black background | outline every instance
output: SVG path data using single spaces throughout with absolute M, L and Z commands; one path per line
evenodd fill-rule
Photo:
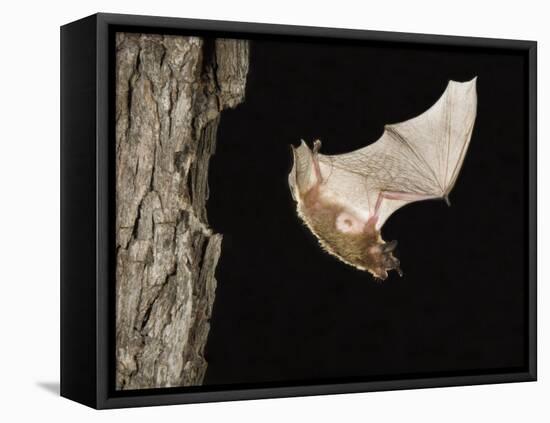
M 408 375 L 436 375 L 448 372 L 470 373 L 524 367 L 526 363 L 526 150 L 527 146 L 526 57 L 513 51 L 357 42 L 252 40 L 245 103 L 222 113 L 216 153 L 211 160 L 208 211 L 211 226 L 225 237 L 217 270 L 218 285 L 206 355 L 209 364 L 204 384 L 217 385 L 244 383 L 334 381 L 347 378 L 365 380 Z M 444 91 L 448 80 L 466 81 L 477 75 L 478 111 L 469 151 L 447 207 L 443 201 L 424 201 L 407 206 L 391 216 L 382 229 L 384 240 L 398 239 L 397 253 L 405 275 L 401 278 L 394 273 L 383 283 L 376 283 L 370 274 L 353 269 L 323 252 L 297 216 L 286 179 L 291 166 L 290 144 L 321 138 L 325 155 L 352 151 L 379 139 L 384 125 L 409 119 L 428 109 Z

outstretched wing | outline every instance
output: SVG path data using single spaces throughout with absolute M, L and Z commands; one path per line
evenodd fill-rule
M 400 123 L 387 125 L 381 138 L 371 145 L 350 153 L 329 156 L 318 154 L 322 178 L 326 189 L 334 193 L 346 203 L 367 215 L 373 216 L 379 193 L 398 193 L 385 198 L 379 205 L 377 226 L 378 230 L 394 211 L 411 202 L 431 198 L 447 198 L 455 183 L 463 162 L 470 141 L 477 109 L 476 77 L 470 81 L 464 83 L 449 81 L 446 90 L 436 103 L 429 110 L 414 118 Z

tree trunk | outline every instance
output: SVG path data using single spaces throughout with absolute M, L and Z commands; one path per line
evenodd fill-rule
M 202 385 L 207 365 L 203 355 L 216 288 L 215 270 L 221 249 L 222 235 L 213 233 L 207 222 L 206 205 L 208 194 L 208 167 L 210 156 L 214 153 L 220 114 L 224 108 L 234 107 L 244 100 L 246 78 L 248 70 L 248 42 L 243 40 L 216 39 L 210 40 L 194 37 L 118 33 L 116 37 L 116 354 L 116 389 L 133 389 Z

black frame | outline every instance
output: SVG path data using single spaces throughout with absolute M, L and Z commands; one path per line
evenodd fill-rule
M 525 41 L 338 29 L 126 15 L 99 13 L 61 27 L 61 395 L 97 409 L 111 408 L 327 394 L 528 381 L 535 381 L 537 376 L 536 309 L 536 104 L 536 42 Z M 113 81 L 109 76 L 113 58 L 112 37 L 116 29 L 131 27 L 140 30 L 180 33 L 211 33 L 244 37 L 249 35 L 273 37 L 282 36 L 429 44 L 441 46 L 482 47 L 523 51 L 528 56 L 528 112 L 529 116 L 528 193 L 529 259 L 528 282 L 528 365 L 522 371 L 472 375 L 449 375 L 440 377 L 293 386 L 261 387 L 238 387 L 226 390 L 207 388 L 172 388 L 123 392 L 114 391 L 111 353 L 115 326 L 109 323 L 114 309 L 112 250 L 113 246 L 114 172 L 112 148 L 109 143 L 112 127 Z

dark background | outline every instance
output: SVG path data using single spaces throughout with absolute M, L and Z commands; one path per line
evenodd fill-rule
M 210 225 L 224 236 L 221 258 L 217 270 L 218 285 L 206 355 L 209 364 L 205 384 L 214 385 L 278 382 L 288 383 L 378 379 L 415 375 L 466 374 L 524 367 L 526 363 L 526 150 L 527 146 L 526 57 L 512 51 L 360 42 L 255 40 L 251 44 L 251 60 L 244 104 L 222 114 L 216 153 L 211 162 L 209 212 Z M 402 121 L 421 114 L 441 96 L 449 79 L 464 81 L 478 75 L 478 113 L 469 151 L 447 207 L 443 201 L 418 202 L 397 211 L 382 228 L 384 240 L 398 239 L 397 253 L 405 275 L 401 279 L 394 271 L 383 284 L 326 254 L 297 217 L 286 179 L 292 164 L 289 145 L 321 138 L 323 154 L 338 154 L 358 149 L 380 138 L 384 124 Z

